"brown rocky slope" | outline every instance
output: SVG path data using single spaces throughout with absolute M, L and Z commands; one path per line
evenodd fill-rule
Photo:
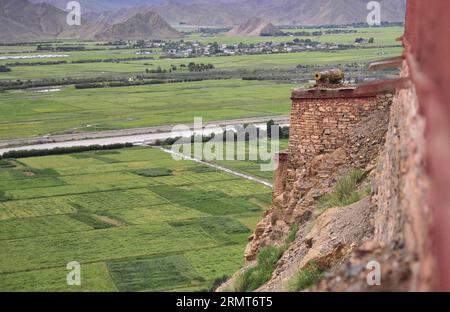
M 279 29 L 269 22 L 261 18 L 254 17 L 237 26 L 228 32 L 228 36 L 263 36 L 261 35 L 270 36 L 274 36 L 280 33 Z
M 113 25 L 103 32 L 96 35 L 96 39 L 164 39 L 177 38 L 181 36 L 179 32 L 173 28 L 163 19 L 157 14 L 151 11 L 148 11 L 144 13 L 139 13 L 125 21 L 125 22 Z
M 252 236 L 245 253 L 248 267 L 255 263 L 262 247 L 282 244 L 294 225 L 299 226 L 296 239 L 287 249 L 278 262 L 270 280 L 260 287 L 259 291 L 288 291 L 298 272 L 313 266 L 324 272 L 323 280 L 310 289 L 314 291 L 374 291 L 431 290 L 433 281 L 431 277 L 435 261 L 426 253 L 430 248 L 426 229 L 423 225 L 427 211 L 426 197 L 428 184 L 422 161 L 424 153 L 423 142 L 424 124 L 418 113 L 414 90 L 406 89 L 393 94 L 359 97 L 347 90 L 333 91 L 327 100 L 323 96 L 331 90 L 310 90 L 294 91 L 289 150 L 275 176 L 272 208 L 268 211 Z M 359 168 L 365 172 L 365 182 L 360 187 L 371 186 L 371 195 L 351 205 L 332 208 L 323 212 L 320 208 L 321 197 L 334 191 L 337 181 L 353 168 Z M 369 285 L 366 280 L 370 270 L 366 267 L 373 260 L 380 264 L 382 285 Z M 338 92 L 347 92 L 345 97 L 340 97 Z M 407 75 L 406 67 L 401 75 Z M 239 272 L 233 279 L 239 278 Z M 233 285 L 233 280 L 226 285 Z

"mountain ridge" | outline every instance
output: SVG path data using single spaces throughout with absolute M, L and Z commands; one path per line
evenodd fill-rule
M 98 39 L 171 39 L 181 37 L 180 33 L 169 25 L 166 21 L 153 11 L 148 11 L 137 14 L 123 22 L 111 26 L 103 32 L 96 34 L 95 38 Z
M 158 14 L 148 10 L 143 13 L 137 13 L 126 17 L 122 22 L 112 26 L 108 22 L 88 20 L 82 16 L 82 22 L 80 26 L 69 26 L 66 21 L 67 17 L 67 12 L 47 3 L 33 3 L 26 0 L 0 0 L 0 22 L 2 26 L 0 29 L 0 40 L 3 42 L 14 42 L 38 40 L 59 39 L 100 39 L 104 38 L 137 39 L 159 39 L 180 37 L 180 34 L 174 29 L 162 18 Z
M 173 26 L 181 23 L 200 26 L 234 26 L 242 23 L 255 16 L 271 21 L 274 25 L 296 25 L 311 26 L 337 24 L 347 24 L 365 22 L 368 13 L 366 0 L 242 0 L 189 0 L 185 1 L 173 0 L 129 0 L 119 5 L 117 1 L 96 0 L 90 1 L 91 5 L 84 4 L 87 0 L 81 0 L 81 5 L 94 21 L 99 16 L 109 15 L 108 23 L 117 23 L 118 21 L 114 19 L 114 15 L 120 15 L 120 11 L 127 9 L 129 14 L 134 15 L 144 8 L 149 9 L 157 13 Z M 406 0 L 379 0 L 382 10 L 382 21 L 396 22 L 405 20 Z M 65 3 L 65 0 L 32 0 L 54 3 Z M 95 10 L 89 9 L 94 1 L 97 8 L 104 8 Z

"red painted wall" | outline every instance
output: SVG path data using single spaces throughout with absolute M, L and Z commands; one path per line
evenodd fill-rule
M 432 182 L 430 194 L 430 204 L 432 208 L 434 220 L 433 239 L 439 272 L 437 272 L 439 283 L 436 287 L 440 290 L 450 291 L 450 35 L 450 0 L 409 0 L 406 18 L 406 30 L 404 40 L 406 55 L 411 71 L 411 77 L 417 92 L 422 113 L 425 117 L 427 126 L 426 131 L 427 153 L 426 166 Z

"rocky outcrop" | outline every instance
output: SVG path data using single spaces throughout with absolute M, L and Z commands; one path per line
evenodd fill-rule
M 228 35 L 233 36 L 274 36 L 280 33 L 280 30 L 271 23 L 261 18 L 254 17 L 237 26 L 228 32 Z
M 371 206 L 370 199 L 366 198 L 361 201 L 346 207 L 341 207 L 330 209 L 318 217 L 313 223 L 308 225 L 299 231 L 299 238 L 288 249 L 278 263 L 277 267 L 270 281 L 259 290 L 262 291 L 283 291 L 289 289 L 289 284 L 293 276 L 300 270 L 312 264 L 322 270 L 327 271 L 333 268 L 338 264 L 342 263 L 363 241 L 371 238 L 373 231 L 373 227 L 371 223 L 374 210 Z M 307 231 L 310 226 L 311 230 Z
M 394 251 L 381 245 L 377 245 L 371 241 L 365 243 L 354 251 L 351 258 L 338 267 L 334 272 L 325 274 L 325 278 L 316 285 L 311 288 L 310 291 L 357 292 L 388 292 L 409 291 L 414 288 L 411 281 L 413 273 L 411 269 L 414 259 L 412 255 L 406 253 L 402 250 L 398 250 Z M 372 285 L 367 282 L 367 278 L 374 269 L 368 265 L 375 259 L 380 265 L 380 285 Z

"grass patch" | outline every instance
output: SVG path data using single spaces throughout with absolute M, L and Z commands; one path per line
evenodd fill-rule
M 10 161 L 2 159 L 0 159 L 0 168 L 12 168 L 16 166 L 10 162 Z
M 155 168 L 151 169 L 147 169 L 135 170 L 132 172 L 140 176 L 147 177 L 159 177 L 170 176 L 174 173 L 173 172 L 171 169 L 165 168 Z
M 112 224 L 102 221 L 96 217 L 96 215 L 84 212 L 78 212 L 78 213 L 70 215 L 73 219 L 83 223 L 95 229 L 104 229 L 114 227 Z
M 337 207 L 341 207 L 349 205 L 359 201 L 368 195 L 368 188 L 362 191 L 358 190 L 358 184 L 362 182 L 365 177 L 365 172 L 359 169 L 353 169 L 346 175 L 342 179 L 338 181 L 334 191 L 330 194 L 323 196 L 319 201 L 319 206 L 320 210 L 324 211 L 329 208 Z
M 304 290 L 318 283 L 324 276 L 324 271 L 319 268 L 314 264 L 304 268 L 295 274 L 289 285 L 289 291 L 296 292 Z
M 296 224 L 291 230 L 284 243 L 280 246 L 269 246 L 261 249 L 258 257 L 258 261 L 257 265 L 246 270 L 237 280 L 235 286 L 235 291 L 244 292 L 254 291 L 269 281 L 272 275 L 277 263 L 292 242 L 295 240 L 298 229 Z
M 0 202 L 5 202 L 10 200 L 10 196 L 9 198 L 6 194 L 5 196 L 5 192 L 0 190 Z
M 204 278 L 198 274 L 186 258 L 182 255 L 171 256 L 158 258 L 120 262 L 111 262 L 107 264 L 113 279 L 119 291 L 146 291 L 164 290 L 197 285 L 205 282 Z
M 151 187 L 150 190 L 155 193 L 173 203 L 216 216 L 244 213 L 251 211 L 257 212 L 261 210 L 258 206 L 247 201 L 243 200 L 242 196 L 233 197 L 224 192 L 210 190 L 206 190 L 199 188 L 205 184 L 201 184 L 201 185 L 177 187 L 167 186 L 163 185 L 159 186 Z M 236 187 L 236 182 L 233 181 L 235 189 L 239 189 L 242 187 L 243 181 L 239 181 L 239 187 Z M 253 186 L 255 188 L 254 183 Z
M 196 173 L 203 173 L 218 172 L 218 170 L 214 168 L 207 166 L 196 166 L 188 169 L 191 170 L 189 171 Z
M 176 229 L 182 227 L 198 228 L 200 229 L 222 245 L 230 245 L 237 244 L 242 237 L 247 237 L 251 234 L 251 230 L 235 219 L 231 217 L 210 217 L 208 218 L 199 218 L 192 220 L 179 221 L 169 222 L 169 224 Z

